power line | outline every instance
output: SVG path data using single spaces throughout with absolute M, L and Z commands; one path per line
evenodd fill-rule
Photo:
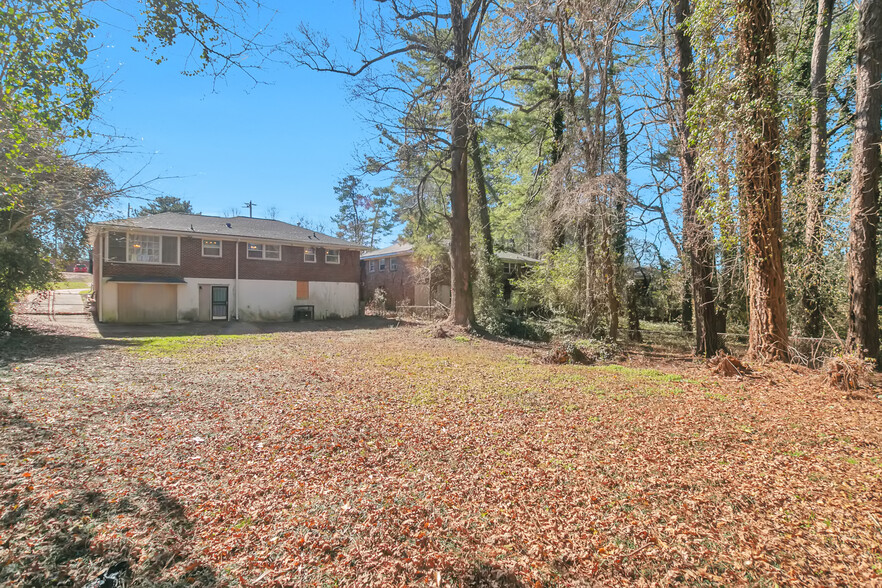
M 253 207 L 258 206 L 250 200 L 243 205 L 249 209 L 249 217 L 253 219 Z

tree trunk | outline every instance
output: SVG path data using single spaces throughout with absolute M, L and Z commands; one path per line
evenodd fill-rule
M 806 274 L 802 296 L 802 302 L 805 315 L 804 334 L 810 337 L 820 337 L 823 332 L 823 320 L 820 282 L 822 266 L 823 221 L 822 216 L 825 206 L 824 196 L 827 152 L 827 102 L 828 96 L 826 74 L 833 5 L 834 0 L 818 0 L 818 11 L 811 65 L 811 136 L 808 179 L 806 193 L 806 227 L 805 236 L 806 258 Z
M 866 358 L 879 359 L 879 338 L 876 271 L 878 210 L 880 194 L 880 145 L 882 141 L 879 118 L 882 111 L 882 0 L 861 0 L 858 9 L 857 49 L 855 66 L 856 84 L 855 113 L 855 128 L 851 185 L 851 201 L 849 251 L 849 290 L 850 304 L 848 320 L 848 347 Z
M 618 341 L 620 300 L 618 294 L 617 281 L 617 267 L 621 267 L 618 263 L 614 247 L 610 246 L 605 249 L 603 258 L 604 264 L 604 276 L 606 284 L 607 305 L 609 316 L 609 325 L 608 338 L 612 341 Z M 609 219 L 608 217 L 605 229 L 606 233 L 606 243 L 610 245 L 614 245 L 615 235 L 614 231 L 615 223 L 615 218 Z
M 736 221 L 738 214 L 734 208 L 731 197 L 729 163 L 727 152 L 727 135 L 721 132 L 718 136 L 719 151 L 721 155 L 717 164 L 717 170 L 719 198 L 719 207 L 722 213 L 719 217 L 719 225 L 722 242 L 718 280 L 717 305 L 718 310 L 716 324 L 718 334 L 727 333 L 729 313 L 733 306 L 739 280 L 738 275 L 738 262 L 740 246 L 740 241 Z M 720 344 L 724 346 L 722 339 Z
M 480 151 L 480 144 L 479 135 L 476 124 L 471 143 L 470 153 L 475 176 L 478 219 L 481 224 L 481 232 L 483 243 L 483 252 L 485 256 L 485 261 L 490 262 L 494 253 L 494 246 L 490 221 L 485 174 Z
M 552 166 L 556 165 L 561 159 L 563 151 L 564 118 L 564 111 L 560 101 L 559 76 L 560 60 L 556 59 L 552 65 L 552 77 L 550 98 L 553 106 L 552 121 L 553 136 L 550 157 Z M 563 221 L 559 218 L 558 209 L 560 208 L 559 195 L 555 194 L 551 196 L 549 219 L 551 219 L 550 232 L 548 247 L 549 251 L 554 251 L 562 247 L 565 241 L 565 230 Z
M 451 230 L 450 257 L 451 273 L 451 308 L 449 320 L 456 325 L 470 327 L 474 320 L 473 296 L 471 274 L 470 229 L 468 179 L 468 141 L 471 104 L 470 96 L 469 55 L 469 34 L 462 10 L 462 0 L 450 0 L 453 41 L 453 62 L 451 66 L 449 94 L 451 122 L 451 210 L 449 223 Z
M 626 290 L 628 329 L 628 339 L 633 342 L 642 342 L 642 336 L 640 330 L 639 312 L 638 301 L 641 288 L 638 284 L 636 279 L 627 281 Z
M 739 174 L 739 193 L 744 200 L 747 216 L 747 258 L 749 313 L 749 356 L 765 359 L 787 360 L 789 356 L 783 260 L 782 253 L 781 165 L 779 157 L 780 140 L 775 73 L 772 68 L 775 46 L 772 13 L 770 0 L 738 0 L 736 4 L 738 57 L 743 87 L 741 109 L 750 111 L 741 113 L 740 141 L 738 154 Z
M 707 197 L 707 190 L 696 170 L 696 150 L 690 143 L 690 131 L 686 118 L 695 92 L 692 76 L 693 51 L 684 23 L 691 13 L 690 0 L 676 0 L 674 8 L 676 44 L 679 64 L 678 69 L 680 91 L 679 106 L 679 130 L 683 204 L 683 240 L 682 249 L 689 264 L 695 335 L 695 354 L 712 357 L 720 346 L 717 332 L 713 280 L 715 265 L 713 234 L 708 224 L 699 218 L 698 214 Z
M 682 331 L 687 332 L 692 331 L 693 322 L 692 317 L 693 312 L 692 297 L 692 291 L 691 282 L 689 276 L 688 270 L 685 266 L 683 269 L 682 295 L 681 302 L 681 325 Z
M 628 137 L 626 132 L 620 98 L 616 94 L 615 101 L 615 117 L 619 156 L 618 171 L 624 184 L 623 189 L 616 193 L 615 208 L 615 233 L 614 246 L 619 267 L 623 267 L 627 241 L 627 221 L 626 198 L 628 186 Z

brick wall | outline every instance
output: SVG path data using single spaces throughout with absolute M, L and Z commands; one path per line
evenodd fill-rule
M 239 277 L 243 279 L 324 281 L 331 282 L 359 282 L 359 251 L 340 250 L 340 264 L 325 264 L 325 249 L 316 247 L 316 263 L 305 263 L 303 247 L 282 246 L 281 260 L 259 260 L 246 258 L 246 245 L 243 241 L 239 246 Z M 235 278 L 236 268 L 236 241 L 222 241 L 222 257 L 202 257 L 202 238 L 182 237 L 180 241 L 180 265 L 141 264 L 104 261 L 103 277 L 123 276 L 197 278 Z
M 325 248 L 316 248 L 316 262 L 310 263 L 304 261 L 304 247 L 282 246 L 281 261 L 275 260 L 256 260 L 247 258 L 245 243 L 240 246 L 239 256 L 240 260 L 239 277 L 245 279 L 326 281 L 327 282 L 351 282 L 358 283 L 360 268 L 359 264 L 360 252 L 350 250 L 340 250 L 340 264 L 325 263 Z
M 415 296 L 415 287 L 420 275 L 414 257 L 409 255 L 395 258 L 398 263 L 397 271 L 391 271 L 389 262 L 390 258 L 386 258 L 386 269 L 379 272 L 379 259 L 366 260 L 362 261 L 362 299 L 368 303 L 372 298 L 375 290 L 380 287 L 384 288 L 387 294 L 387 301 L 391 306 L 407 299 L 410 304 L 414 304 Z M 369 268 L 370 261 L 375 262 L 375 271 L 370 273 Z

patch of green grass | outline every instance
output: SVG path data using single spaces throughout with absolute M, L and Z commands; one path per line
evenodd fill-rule
M 128 349 L 137 354 L 142 355 L 164 357 L 180 355 L 190 351 L 214 347 L 220 347 L 236 341 L 267 341 L 273 339 L 274 334 L 262 334 L 258 335 L 221 335 L 150 337 L 131 339 L 132 344 Z
M 234 525 L 233 526 L 232 528 L 236 530 L 240 530 L 249 525 L 253 522 L 251 517 L 246 517 Z
M 718 401 L 725 402 L 729 400 L 729 396 L 723 393 L 713 392 L 705 392 L 704 394 L 705 398 L 712 400 L 716 400 Z
M 600 366 L 594 366 L 587 368 L 592 371 L 609 373 L 631 379 L 640 379 L 658 382 L 687 382 L 682 375 L 665 373 L 654 369 L 629 367 L 615 364 Z
M 584 374 L 563 372 L 561 373 L 556 373 L 549 378 L 549 382 L 553 384 L 567 384 L 580 383 L 586 381 L 586 377 Z
M 63 281 L 59 282 L 54 282 L 49 285 L 48 289 L 51 290 L 78 289 L 90 288 L 91 284 L 87 282 L 83 281 Z

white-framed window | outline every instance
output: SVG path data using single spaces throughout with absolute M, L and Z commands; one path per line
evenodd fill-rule
M 131 263 L 162 263 L 162 239 L 160 235 L 137 234 L 130 234 L 128 240 L 127 257 L 127 261 Z
M 379 261 L 379 271 L 385 271 L 386 267 L 386 259 L 382 257 Z
M 202 257 L 222 257 L 222 242 L 219 240 L 202 239 Z
M 247 243 L 246 252 L 247 250 L 247 258 L 252 259 L 281 260 L 281 249 L 280 245 L 253 243 Z
M 390 258 L 389 263 L 389 267 L 390 271 L 397 271 L 398 269 L 398 263 L 397 258 Z
M 327 248 L 325 256 L 325 263 L 332 264 L 340 264 L 340 250 L 328 249 Z
M 316 252 L 315 248 L 310 247 L 306 247 L 304 250 L 304 262 L 309 263 L 316 263 Z
M 179 265 L 179 238 L 175 236 L 168 236 L 140 233 L 110 232 L 107 239 L 106 254 L 106 259 L 110 261 L 128 263 L 151 264 Z
M 376 271 L 376 264 L 375 260 L 370 260 L 368 264 L 368 270 L 371 274 L 372 273 Z

